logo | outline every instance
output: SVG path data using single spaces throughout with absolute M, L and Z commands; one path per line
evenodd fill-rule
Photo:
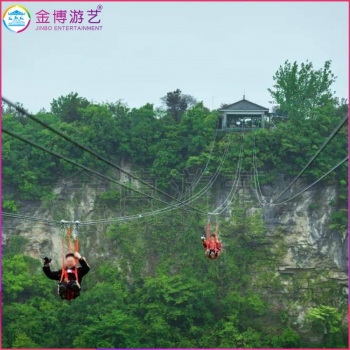
M 103 9 L 103 5 L 98 5 L 96 10 L 92 9 L 87 11 L 84 11 L 80 9 L 76 9 L 70 10 L 59 8 L 58 7 L 51 13 L 43 9 L 35 13 L 37 26 L 34 30 L 41 31 L 89 31 L 97 31 L 102 30 L 103 26 L 99 25 L 101 21 L 99 15 Z
M 22 6 L 18 5 L 14 5 L 5 10 L 5 11 L 3 15 L 3 23 L 6 28 L 12 32 L 16 33 L 20 33 L 27 29 L 30 23 L 31 19 L 30 14 L 28 10 Z

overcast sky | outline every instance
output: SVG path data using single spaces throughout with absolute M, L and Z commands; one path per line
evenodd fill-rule
M 248 100 L 269 107 L 270 96 L 267 89 L 273 85 L 272 77 L 278 68 L 285 60 L 302 62 L 308 60 L 312 61 L 316 68 L 321 68 L 326 60 L 332 60 L 332 69 L 338 78 L 334 88 L 339 97 L 348 97 L 348 3 L 138 3 L 105 3 L 101 2 L 83 3 L 37 3 L 19 2 L 30 11 L 32 20 L 28 30 L 15 34 L 2 27 L 2 81 L 3 95 L 13 101 L 19 101 L 33 113 L 43 108 L 49 109 L 51 100 L 73 91 L 86 98 L 99 102 L 123 99 L 131 107 L 139 107 L 147 103 L 160 104 L 160 97 L 178 88 L 204 102 L 208 108 L 217 108 L 222 103 L 232 103 L 242 99 L 244 90 Z M 38 31 L 35 14 L 42 9 L 51 13 L 55 10 L 93 10 L 100 4 L 104 5 L 99 17 L 102 31 Z M 2 2 L 2 12 L 14 2 Z

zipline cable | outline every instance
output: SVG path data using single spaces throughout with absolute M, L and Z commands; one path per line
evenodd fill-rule
M 237 169 L 236 174 L 236 180 L 232 186 L 231 190 L 225 201 L 215 210 L 214 214 L 219 215 L 221 215 L 228 207 L 233 201 L 238 187 L 238 183 L 241 176 L 242 165 L 243 155 L 243 144 L 242 147 Z M 224 207 L 222 206 L 226 203 L 227 203 Z M 219 211 L 217 210 L 221 208 L 221 210 Z
M 317 180 L 306 188 L 290 198 L 282 202 L 274 204 L 268 204 L 271 206 L 275 206 L 283 204 L 295 198 L 305 192 L 331 173 L 348 160 L 348 156 L 347 156 L 330 170 Z M 57 224 L 59 222 L 49 221 L 44 219 L 32 217 L 23 216 L 14 214 L 6 213 L 2 212 L 2 215 L 5 216 L 27 220 L 43 221 L 47 221 L 47 223 Z M 81 224 L 86 225 L 93 225 L 98 223 L 96 222 L 81 222 Z M 113 220 L 109 219 L 108 222 L 123 221 L 121 220 L 116 220 L 118 219 Z
M 240 150 L 239 159 L 236 172 L 235 178 L 231 189 L 227 197 L 223 203 L 218 207 L 216 208 L 212 214 L 217 215 L 221 215 L 227 208 L 232 202 L 233 200 L 238 187 L 238 183 L 240 178 L 241 169 L 243 157 L 243 151 L 244 147 L 243 146 L 244 141 L 244 137 L 242 134 L 242 142 Z M 223 208 L 219 211 L 217 211 L 221 208 Z M 225 206 L 223 204 L 227 203 Z
M 198 178 L 194 180 L 193 184 L 190 187 L 183 195 L 181 195 L 179 199 L 182 200 L 186 197 L 188 193 L 192 192 L 194 190 L 206 171 L 209 165 L 211 159 L 212 153 L 215 147 L 216 140 L 218 132 L 218 126 L 219 122 L 218 121 L 215 130 L 214 138 L 212 147 L 211 147 L 207 162 L 204 168 L 200 173 L 198 176 Z
M 125 221 L 139 218 L 143 218 L 154 215 L 159 214 L 163 214 L 178 208 L 180 204 L 177 204 L 172 207 L 171 206 L 149 212 L 141 213 L 129 216 L 125 216 L 114 218 L 82 222 L 82 224 L 91 224 L 104 223 L 121 221 Z M 197 199 L 205 193 L 212 185 L 218 176 L 221 168 L 226 158 L 229 147 L 231 141 L 230 137 L 225 149 L 224 154 L 222 158 L 219 166 L 215 173 L 207 185 L 192 197 L 184 202 L 189 203 Z
M 116 218 L 101 220 L 82 222 L 80 223 L 83 225 L 92 225 L 102 223 L 107 223 L 111 222 L 124 221 L 140 218 L 146 217 L 157 214 L 161 214 L 166 213 L 179 207 L 178 203 L 177 205 L 169 209 L 171 206 L 154 211 L 145 213 L 138 214 L 130 216 L 124 216 Z M 221 160 L 221 162 L 216 172 L 211 180 L 215 180 L 220 172 L 220 169 L 226 157 L 228 149 L 230 142 L 230 138 L 229 141 L 226 146 L 224 154 Z M 48 220 L 32 217 L 27 217 L 21 216 L 22 218 L 30 220 L 44 221 L 48 221 Z M 13 217 L 15 214 L 6 213 L 4 216 L 9 216 Z M 55 222 L 51 221 L 51 223 L 58 224 Z M 16 215 L 16 217 L 21 217 L 18 215 Z M 192 201 L 195 199 L 190 199 Z M 199 197 L 195 198 L 196 199 L 200 197 L 198 196 Z
M 104 179 L 119 185 L 133 191 L 142 195 L 158 201 L 167 205 L 170 204 L 162 200 L 151 196 L 147 194 L 127 186 L 111 178 L 97 172 L 92 169 L 89 168 L 59 154 L 39 145 L 32 141 L 31 141 L 4 128 L 2 128 L 2 132 L 3 132 L 28 144 L 54 156 L 76 166 L 94 174 Z M 194 210 L 199 212 L 203 212 L 200 209 L 190 207 Z
M 210 188 L 212 184 L 210 184 L 211 182 L 218 170 L 217 169 L 213 176 L 209 181 L 208 184 L 192 197 L 186 200 L 184 200 L 185 197 L 192 191 L 193 191 L 201 179 L 204 173 L 208 167 L 210 161 L 211 155 L 215 146 L 215 142 L 217 135 L 217 129 L 216 129 L 213 146 L 212 147 L 205 167 L 198 177 L 190 187 L 190 188 L 180 195 L 179 200 L 180 200 L 187 204 L 192 202 L 198 198 L 201 196 L 199 196 L 194 199 L 194 197 L 198 195 L 201 192 L 208 186 Z M 222 159 L 225 159 L 229 143 L 228 143 L 225 149 L 224 154 Z M 161 211 L 167 208 L 163 208 L 155 211 L 156 212 Z M 223 160 L 222 160 L 220 164 L 218 169 L 221 168 L 221 167 Z M 177 208 L 180 205 L 176 205 Z M 173 202 L 170 204 L 173 205 Z M 214 180 L 215 181 L 217 175 Z
M 105 162 L 132 177 L 145 184 L 153 189 L 155 189 L 154 187 L 143 181 L 134 175 L 130 174 L 101 156 L 83 146 L 69 137 L 57 130 L 48 125 L 18 106 L 17 106 L 7 99 L 6 98 L 2 98 L 4 102 L 5 102 L 11 106 L 19 112 L 38 123 L 44 127 L 47 128 L 65 139 L 71 142 L 77 146 L 95 156 L 99 159 Z M 194 186 L 200 181 L 201 176 L 204 172 L 208 166 L 210 160 L 211 154 L 213 150 L 215 145 L 215 141 L 217 134 L 217 127 L 216 129 L 213 147 L 212 147 L 205 169 L 203 170 Z M 185 203 L 171 196 L 169 196 L 184 205 Z M 165 192 L 159 191 L 163 194 L 167 195 Z M 137 215 L 133 217 L 138 217 L 141 215 Z M 192 208 L 191 209 L 195 210 L 198 208 Z M 129 189 L 129 187 L 123 186 Z M 175 207 L 180 207 L 179 205 Z M 162 210 L 164 209 L 159 209 Z
M 253 158 L 252 156 L 253 162 L 253 173 L 255 185 L 255 189 L 256 193 L 259 203 L 263 206 L 267 205 L 268 203 L 265 199 L 262 193 L 262 192 L 258 176 L 257 166 L 256 159 L 257 159 L 256 154 L 256 148 L 255 135 L 253 135 L 254 148 L 253 149 Z M 259 191 L 261 198 L 262 201 L 260 201 L 260 200 L 258 192 Z
M 258 174 L 255 167 L 256 166 L 254 163 L 254 151 L 253 154 L 253 174 L 255 186 L 255 190 L 256 196 L 259 202 L 263 207 L 267 205 L 269 205 L 268 204 L 264 198 L 262 194 L 261 187 L 260 189 L 260 184 L 258 180 Z M 258 192 L 258 191 L 260 192 L 260 197 Z M 261 200 L 260 198 L 261 195 Z
M 34 221 L 38 221 L 43 222 L 46 224 L 52 224 L 56 225 L 58 222 L 41 218 L 37 217 L 32 217 L 16 214 L 12 213 L 2 212 L 2 216 L 6 217 L 10 217 L 10 218 L 27 220 Z
M 273 203 L 268 205 L 275 206 L 280 205 L 285 203 L 295 198 L 309 189 L 315 185 L 320 181 L 327 176 L 336 169 L 348 160 L 348 156 L 347 156 L 330 170 L 313 183 L 295 195 L 282 202 L 273 204 Z
M 273 199 L 271 203 L 273 203 L 277 201 L 282 195 L 288 191 L 288 190 L 297 180 L 306 170 L 313 162 L 321 152 L 333 138 L 339 131 L 344 124 L 345 124 L 348 119 L 348 115 L 346 115 L 340 122 L 325 141 L 324 142 L 319 149 L 302 170 L 289 185 L 283 192 L 274 199 Z
M 306 187 L 306 188 L 295 195 L 279 203 L 269 203 L 264 200 L 265 202 L 266 203 L 262 203 L 259 198 L 258 192 L 256 190 L 256 193 L 258 200 L 262 206 L 275 206 L 283 204 L 295 198 L 309 189 L 320 181 L 327 176 L 341 165 L 348 160 L 348 157 L 346 157 L 335 166 L 325 174 L 310 185 Z M 256 182 L 258 181 L 257 176 L 257 170 L 255 173 Z
M 139 218 L 144 218 L 155 215 L 160 214 L 164 214 L 170 211 L 178 208 L 180 206 L 177 204 L 172 207 L 172 208 L 168 209 L 169 207 L 164 208 L 149 212 L 134 215 L 130 216 L 126 216 L 114 218 L 91 221 L 81 222 L 83 224 L 93 224 L 104 223 L 124 221 L 131 220 Z M 192 197 L 184 202 L 189 203 L 194 201 L 201 197 L 205 193 L 206 193 L 215 181 L 219 174 L 220 174 L 220 170 L 226 158 L 228 150 L 231 141 L 230 137 L 226 146 L 224 154 L 222 158 L 219 166 L 215 173 L 207 185 Z
M 224 153 L 219 165 L 215 172 L 207 184 L 199 191 L 190 198 L 184 202 L 189 203 L 190 203 L 198 199 L 199 198 L 210 189 L 211 186 L 213 185 L 217 178 L 220 174 L 221 169 L 226 159 L 229 147 L 231 142 L 231 138 L 229 138 L 227 145 L 226 145 Z
M 181 201 L 161 190 L 151 185 L 145 181 L 126 171 L 124 169 L 98 154 L 92 150 L 82 145 L 68 136 L 56 129 L 45 123 L 35 116 L 29 113 L 22 108 L 18 106 L 2 96 L 2 100 L 10 106 L 15 109 L 20 113 L 26 115 L 30 119 L 34 121 L 49 130 L 75 145 L 86 152 L 94 156 L 98 159 L 102 161 L 123 173 L 133 178 L 141 183 L 166 196 L 171 199 L 183 204 Z M 199 209 L 192 207 L 188 205 L 187 206 L 194 210 L 201 212 Z
M 130 220 L 142 218 L 147 218 L 148 216 L 152 216 L 158 214 L 164 214 L 168 212 L 178 208 L 179 206 L 177 203 L 176 205 L 167 207 L 149 212 L 145 212 L 129 216 L 123 216 L 115 218 L 105 219 L 90 221 L 82 222 L 82 224 L 94 224 L 105 223 Z M 196 200 L 205 193 L 206 193 L 215 181 L 219 174 L 222 166 L 225 160 L 230 142 L 230 137 L 227 144 L 222 158 L 218 168 L 210 180 L 208 184 L 192 197 L 184 201 L 184 203 L 190 203 Z M 210 161 L 211 155 L 215 146 L 215 142 L 217 135 L 217 127 L 214 138 L 214 142 L 209 155 L 208 160 L 204 169 L 201 173 L 196 181 L 187 192 L 180 197 L 181 200 L 191 191 L 194 189 L 202 177 L 202 175 L 208 167 Z

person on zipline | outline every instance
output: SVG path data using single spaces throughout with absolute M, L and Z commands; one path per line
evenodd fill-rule
M 46 276 L 50 279 L 60 281 L 58 285 L 58 293 L 62 299 L 66 299 L 69 300 L 74 299 L 80 295 L 82 278 L 89 272 L 90 268 L 85 259 L 78 252 L 66 254 L 64 262 L 64 268 L 57 271 L 51 271 L 50 266 L 51 259 L 45 257 L 43 270 Z M 78 268 L 76 260 L 77 258 L 81 266 Z
M 215 259 L 219 256 L 222 249 L 222 243 L 217 239 L 216 234 L 212 234 L 210 235 L 210 239 L 208 242 L 204 236 L 201 237 L 201 238 L 203 246 L 205 249 L 205 255 L 210 259 Z

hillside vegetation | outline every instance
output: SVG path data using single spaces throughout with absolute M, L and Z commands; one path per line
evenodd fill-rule
M 232 206 L 232 216 L 220 219 L 220 229 L 223 233 L 224 252 L 216 262 L 205 259 L 200 241 L 206 218 L 186 207 L 148 218 L 103 226 L 104 240 L 114 254 L 89 255 L 93 238 L 86 244 L 82 235 L 82 252 L 89 260 L 91 271 L 84 279 L 82 296 L 70 303 L 59 300 L 55 284 L 43 276 L 39 260 L 24 254 L 27 240 L 13 231 L 10 242 L 3 248 L 3 348 L 51 348 L 55 347 L 100 348 L 178 348 L 347 347 L 347 301 L 334 281 L 328 280 L 323 284 L 313 281 L 306 292 L 301 288 L 302 278 L 292 277 L 290 291 L 296 299 L 284 300 L 284 279 L 274 271 L 284 255 L 283 231 L 277 229 L 270 238 L 261 209 L 248 214 L 247 209 L 236 202 Z M 99 103 L 91 102 L 75 93 L 53 99 L 50 111 L 41 110 L 35 116 L 117 164 L 131 164 L 135 170 L 144 169 L 162 191 L 175 195 L 174 184 L 179 184 L 186 175 L 185 169 L 192 174 L 205 166 L 212 146 L 219 115 L 217 110 L 211 111 L 195 99 L 176 90 L 165 95 L 163 109 L 147 104 L 139 108 L 130 108 L 123 101 Z M 274 75 L 275 85 L 269 89 L 274 103 L 280 106 L 279 115 L 288 116 L 284 119 L 274 118 L 274 124 L 245 135 L 242 171 L 252 172 L 252 157 L 255 137 L 258 168 L 268 175 L 260 179 L 262 186 L 274 186 L 281 176 L 292 180 L 314 154 L 348 111 L 347 101 L 336 98 L 331 89 L 334 79 L 329 61 L 319 71 L 309 62 L 300 64 L 285 62 Z M 23 205 L 32 202 L 55 207 L 51 219 L 60 221 L 65 215 L 53 190 L 61 179 L 76 174 L 77 168 L 3 133 L 2 148 L 3 190 L 2 208 L 5 213 L 20 214 Z M 9 107 L 3 105 L 3 127 L 103 174 L 118 178 L 115 170 Z M 219 177 L 211 191 L 191 204 L 207 213 L 220 203 L 222 184 L 235 175 L 242 135 L 218 133 L 206 176 L 215 173 L 229 139 L 231 143 Z M 333 201 L 323 204 L 332 207 L 329 231 L 331 235 L 343 235 L 347 227 L 347 162 L 322 181 L 322 187 L 335 186 L 337 194 Z M 302 177 L 307 184 L 315 181 L 347 155 L 347 126 L 343 128 Z M 120 204 L 127 191 L 111 183 L 109 188 L 98 196 L 99 205 L 106 209 L 94 216 L 95 221 L 105 216 L 120 216 Z M 154 201 L 138 205 L 131 199 L 126 201 L 124 215 L 163 208 L 161 203 Z M 307 314 L 300 325 L 298 318 L 297 304 L 304 306 Z

